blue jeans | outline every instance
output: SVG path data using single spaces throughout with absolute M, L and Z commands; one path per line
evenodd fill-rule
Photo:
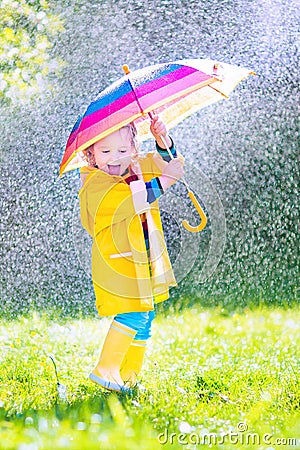
M 140 312 L 131 312 L 127 313 L 119 314 L 114 317 L 114 320 L 133 329 L 137 331 L 134 340 L 146 340 L 151 337 L 151 325 L 153 320 L 155 316 L 155 311 L 154 311 Z

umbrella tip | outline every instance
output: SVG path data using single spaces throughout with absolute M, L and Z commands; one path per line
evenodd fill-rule
M 128 75 L 130 72 L 128 65 L 123 65 L 122 67 L 126 75 Z

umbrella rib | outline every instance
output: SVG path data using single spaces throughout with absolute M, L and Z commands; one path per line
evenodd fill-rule
M 213 79 L 207 80 L 203 82 L 203 81 L 198 84 L 191 86 L 188 88 L 183 90 L 179 93 L 176 93 L 169 96 L 161 100 L 156 103 L 151 105 L 150 111 L 152 111 L 160 107 L 161 106 L 166 104 L 166 100 L 171 101 L 176 100 L 181 97 L 184 96 L 191 94 L 199 89 L 203 88 L 207 86 L 210 86 L 210 84 L 216 82 L 214 81 L 219 81 L 219 80 L 215 78 Z M 148 113 L 149 107 L 148 107 L 141 111 L 143 111 L 143 113 Z
M 219 93 L 223 96 L 228 99 L 230 97 L 219 90 L 209 84 L 207 86 L 214 90 L 215 91 Z
M 141 114 L 144 114 L 144 112 L 142 108 L 138 98 L 136 94 L 135 90 L 132 85 L 131 81 L 129 77 L 129 73 L 127 76 L 128 76 L 128 81 L 132 91 L 135 97 L 135 99 L 137 103 L 139 108 L 140 108 Z

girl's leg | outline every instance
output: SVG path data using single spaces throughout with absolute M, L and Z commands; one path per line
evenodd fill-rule
M 143 363 L 146 350 L 147 346 L 147 340 L 134 340 L 131 344 L 126 354 L 122 363 L 120 373 L 121 377 L 126 385 L 133 386 L 136 384 L 138 375 L 139 375 L 142 368 Z
M 134 385 L 141 370 L 146 349 L 147 341 L 151 336 L 151 325 L 155 315 L 155 311 L 150 311 L 145 313 L 130 313 L 131 325 L 137 327 L 138 324 L 138 328 L 137 333 L 128 350 L 125 356 L 122 364 L 120 373 L 123 380 L 130 385 Z M 129 318 L 127 314 L 117 315 L 115 319 L 123 321 Z M 133 322 L 137 319 L 137 323 Z
M 120 375 L 120 367 L 126 353 L 130 345 L 136 334 L 136 330 L 131 327 L 114 320 L 113 320 L 105 340 L 99 360 L 95 368 L 89 376 L 91 380 L 108 389 L 118 391 L 126 390 L 124 383 Z

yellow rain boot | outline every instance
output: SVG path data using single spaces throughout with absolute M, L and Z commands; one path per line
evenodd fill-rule
M 141 370 L 146 349 L 146 340 L 133 340 L 125 356 L 122 364 L 120 373 L 123 381 L 126 385 L 131 387 L 135 385 L 137 380 L 137 376 L 138 376 Z
M 129 348 L 131 343 L 135 336 L 136 332 L 135 330 L 114 320 L 111 325 L 106 337 L 99 360 L 95 368 L 89 376 L 92 381 L 107 389 L 117 391 L 126 391 L 130 389 L 125 386 L 120 374 L 120 367 L 125 355 Z

